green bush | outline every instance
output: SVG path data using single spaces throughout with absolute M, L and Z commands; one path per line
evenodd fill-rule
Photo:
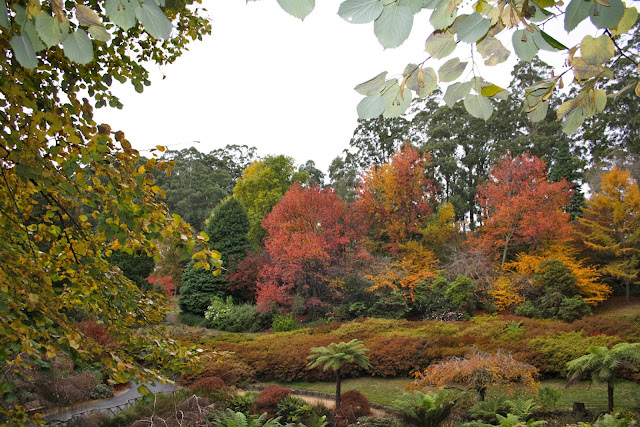
M 358 418 L 357 422 L 348 426 L 349 427 L 401 427 L 404 425 L 401 421 L 394 417 L 389 416 L 385 417 L 375 416 L 366 416 Z
M 529 345 L 531 348 L 541 355 L 541 359 L 535 364 L 541 374 L 546 375 L 559 376 L 563 377 L 567 375 L 566 363 L 583 355 L 586 349 L 592 346 L 609 346 L 620 341 L 618 337 L 610 337 L 603 335 L 584 337 L 582 331 L 552 334 L 530 340 Z
M 554 387 L 546 386 L 540 388 L 536 400 L 539 404 L 544 410 L 555 409 L 562 394 L 559 390 Z
M 400 319 L 405 317 L 409 311 L 409 308 L 407 304 L 407 298 L 400 290 L 396 290 L 389 292 L 382 292 L 380 291 L 375 293 L 375 299 L 369 310 L 369 315 L 373 317 L 393 319 Z
M 208 321 L 202 316 L 190 313 L 182 312 L 178 314 L 178 321 L 183 324 L 189 326 L 205 327 Z
M 238 412 L 248 413 L 253 405 L 257 399 L 259 394 L 257 391 L 248 391 L 243 394 L 234 396 L 228 403 L 228 407 L 232 410 Z
M 452 411 L 457 399 L 456 393 L 442 389 L 425 393 L 418 391 L 411 393 L 404 393 L 400 399 L 394 402 L 393 406 L 402 416 L 405 421 L 411 425 L 422 427 L 436 427 L 442 424 L 448 418 Z
M 277 405 L 277 416 L 281 418 L 281 423 L 300 423 L 305 426 L 308 426 L 313 423 L 311 420 L 317 417 L 312 408 L 301 398 L 290 395 L 288 395 L 281 400 Z
M 232 332 L 257 332 L 265 330 L 269 327 L 270 316 L 256 310 L 256 306 L 249 304 L 234 305 L 230 296 L 224 300 L 219 297 L 214 297 L 210 305 L 205 312 L 205 317 L 207 320 L 207 326 L 214 329 Z
M 272 326 L 272 332 L 285 332 L 294 330 L 299 328 L 300 324 L 294 317 L 293 313 L 288 313 L 284 314 L 277 314 L 273 317 Z

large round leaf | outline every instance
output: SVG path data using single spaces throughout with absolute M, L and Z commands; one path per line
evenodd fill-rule
M 293 16 L 298 18 L 302 20 L 312 12 L 315 6 L 315 0 L 277 0 L 282 9 Z
M 433 57 L 437 59 L 443 58 L 451 54 L 456 49 L 456 43 L 453 35 L 450 31 L 446 30 L 444 31 L 435 31 L 429 35 L 425 43 L 425 50 Z
M 93 45 L 85 31 L 81 29 L 78 29 L 66 37 L 63 43 L 63 49 L 66 56 L 73 61 L 80 64 L 87 64 L 93 60 Z
M 413 12 L 409 7 L 403 6 L 399 6 L 397 2 L 385 6 L 381 15 L 374 21 L 374 32 L 380 43 L 384 48 L 394 48 L 400 46 L 408 37 L 411 31 L 413 23 Z
M 539 49 L 534 40 L 534 34 L 526 30 L 518 30 L 513 33 L 512 40 L 513 46 L 515 51 L 519 58 L 526 62 L 530 62 L 538 53 Z
M 384 99 L 380 94 L 375 96 L 367 96 L 361 100 L 357 107 L 358 117 L 360 119 L 373 119 L 378 117 L 384 112 L 386 104 Z
M 474 12 L 465 19 L 460 25 L 457 31 L 458 40 L 468 43 L 475 43 L 485 35 L 491 26 L 491 22 L 489 19 L 485 18 L 478 12 Z
M 126 31 L 136 25 L 136 16 L 135 9 L 136 5 L 128 0 L 105 0 L 105 9 L 108 16 L 114 24 Z
M 347 21 L 355 24 L 372 22 L 380 16 L 384 8 L 383 3 L 379 0 L 346 0 L 339 6 L 338 15 Z
M 604 5 L 594 1 L 590 13 L 590 18 L 593 24 L 598 28 L 604 29 L 609 28 L 615 28 L 618 24 L 623 16 L 625 7 L 621 0 L 607 0 L 608 6 L 604 6 Z
M 491 116 L 493 112 L 493 106 L 488 98 L 483 96 L 479 95 L 470 94 L 465 97 L 464 102 L 465 109 L 473 116 L 484 120 L 488 120 Z
M 143 25 L 146 31 L 155 38 L 160 39 L 168 39 L 171 33 L 172 27 L 171 23 L 154 0 L 144 0 L 144 3 L 140 4 L 135 10 L 135 14 L 137 18 Z
M 24 33 L 21 36 L 14 35 L 10 41 L 10 44 L 12 48 L 16 58 L 20 64 L 25 68 L 32 69 L 37 67 L 38 63 L 33 47 L 29 38 L 28 34 Z

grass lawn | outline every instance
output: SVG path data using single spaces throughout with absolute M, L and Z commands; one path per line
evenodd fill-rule
M 594 383 L 592 386 L 589 382 L 582 382 L 565 388 L 566 381 L 562 380 L 544 380 L 541 385 L 555 387 L 561 391 L 562 395 L 558 403 L 559 409 L 568 409 L 572 408 L 574 402 L 583 402 L 588 410 L 595 412 L 605 411 L 607 407 L 607 385 Z M 632 409 L 637 410 L 640 406 L 640 384 L 626 381 L 616 384 L 614 391 L 614 401 L 615 409 Z
M 579 383 L 565 389 L 566 381 L 562 380 L 544 380 L 541 385 L 557 388 L 562 394 L 558 404 L 558 409 L 571 409 L 574 402 L 583 402 L 589 411 L 598 412 L 606 410 L 607 404 L 607 397 L 606 384 L 595 384 L 591 385 L 587 382 Z M 352 379 L 346 379 L 342 381 L 342 392 L 355 389 L 361 392 L 372 402 L 383 405 L 388 406 L 404 392 L 406 386 L 412 378 L 393 378 L 363 377 Z M 636 409 L 640 407 L 640 384 L 629 382 L 621 382 L 615 387 L 614 402 L 617 409 Z M 335 382 L 320 382 L 316 383 L 300 382 L 283 383 L 277 382 L 270 382 L 264 384 L 278 384 L 288 388 L 310 390 L 335 394 Z

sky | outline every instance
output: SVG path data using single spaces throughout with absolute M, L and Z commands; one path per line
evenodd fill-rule
M 274 0 L 265 0 L 246 3 L 242 0 L 205 0 L 203 4 L 212 23 L 212 34 L 189 45 L 189 50 L 173 64 L 164 67 L 150 66 L 152 84 L 140 95 L 128 84 L 115 88 L 125 106 L 122 110 L 101 109 L 96 112 L 96 120 L 111 124 L 113 130 L 123 130 L 133 146 L 142 151 L 159 144 L 177 150 L 194 146 L 203 153 L 232 144 L 255 146 L 259 156 L 285 154 L 294 158 L 297 165 L 312 159 L 325 174 L 331 161 L 347 148 L 357 124 L 356 106 L 362 97 L 352 88 L 385 70 L 399 79 L 406 64 L 420 62 L 428 57 L 423 44 L 432 29 L 428 22 L 429 12 L 424 10 L 416 15 L 410 38 L 400 48 L 384 50 L 373 33 L 373 24 L 349 24 L 337 15 L 340 0 L 318 0 L 314 11 L 302 22 L 283 11 Z M 500 71 L 490 70 L 491 81 L 500 85 L 508 85 L 510 67 L 502 67 Z M 512 52 L 510 65 L 516 60 Z

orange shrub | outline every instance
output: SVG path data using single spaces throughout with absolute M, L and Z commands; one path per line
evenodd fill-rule
M 223 383 L 229 386 L 246 383 L 255 380 L 256 374 L 253 368 L 234 355 L 220 359 L 214 358 L 206 361 L 201 371 L 192 371 L 183 373 L 181 379 L 181 383 L 185 385 L 190 385 L 202 379 L 210 377 L 217 377 L 221 379 Z
M 384 377 L 407 376 L 414 370 L 429 363 L 430 359 L 426 356 L 425 351 L 429 346 L 429 342 L 425 339 L 414 337 L 406 337 L 392 335 L 388 336 L 378 336 L 364 341 L 366 347 L 369 348 L 368 356 L 371 364 L 371 375 Z
M 200 379 L 191 385 L 190 388 L 193 392 L 201 391 L 208 392 L 217 392 L 225 390 L 227 388 L 223 380 L 215 376 Z

